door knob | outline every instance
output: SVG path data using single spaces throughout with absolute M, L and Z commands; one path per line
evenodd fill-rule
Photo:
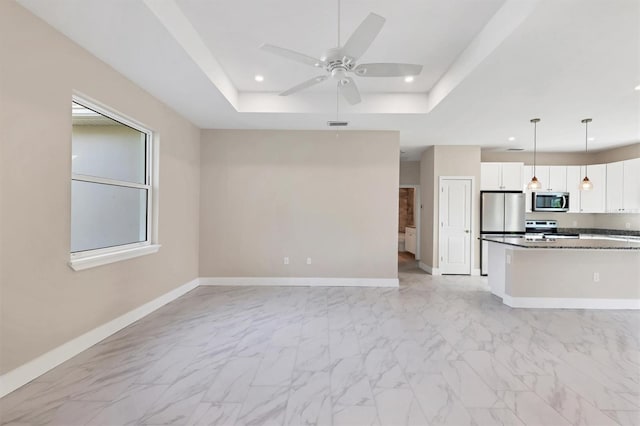
M 470 231 L 469 230 L 465 230 L 465 233 L 469 233 Z

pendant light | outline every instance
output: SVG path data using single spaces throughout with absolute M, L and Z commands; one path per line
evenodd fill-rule
M 579 185 L 579 189 L 583 191 L 588 191 L 593 189 L 593 184 L 589 179 L 587 175 L 587 166 L 585 163 L 585 176 Z M 588 151 L 588 123 L 592 122 L 592 118 L 587 118 L 580 121 L 585 124 L 585 155 Z
M 531 180 L 527 185 L 527 189 L 532 190 L 536 190 L 541 189 L 542 185 L 536 176 L 536 165 L 537 143 L 537 124 L 541 120 L 538 118 L 534 118 L 529 121 L 534 124 L 534 155 L 533 172 L 533 176 Z

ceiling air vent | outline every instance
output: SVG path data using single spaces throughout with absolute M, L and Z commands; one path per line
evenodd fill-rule
M 344 127 L 348 126 L 349 122 L 347 121 L 328 121 L 327 124 L 330 127 Z
M 514 152 L 523 151 L 525 150 L 522 148 L 508 148 L 506 151 Z

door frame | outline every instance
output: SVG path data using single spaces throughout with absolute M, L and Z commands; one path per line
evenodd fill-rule
M 469 180 L 471 183 L 471 188 L 470 195 L 471 199 L 470 208 L 470 245 L 469 243 L 470 266 L 469 275 L 480 275 L 479 269 L 474 268 L 475 260 L 475 244 L 474 240 L 475 232 L 475 217 L 474 213 L 476 209 L 475 184 L 475 176 L 439 176 L 438 191 L 438 217 L 436 225 L 438 233 L 438 255 L 437 260 L 439 273 L 442 274 L 440 262 L 440 254 L 442 243 L 440 232 L 441 225 L 440 218 L 442 215 L 442 205 L 440 205 L 440 197 L 443 190 L 443 180 Z
M 421 246 L 420 242 L 421 238 L 420 236 L 421 222 L 420 224 L 421 219 L 422 207 L 421 200 L 420 185 L 410 185 L 400 184 L 398 189 L 405 188 L 414 188 L 414 214 L 416 217 L 415 223 L 416 227 L 416 252 L 415 256 L 416 260 L 420 260 Z M 398 219 L 399 221 L 399 214 Z M 418 208 L 415 207 L 418 206 Z

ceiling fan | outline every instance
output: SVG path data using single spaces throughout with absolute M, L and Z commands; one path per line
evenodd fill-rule
M 297 62 L 324 69 L 328 74 L 318 76 L 297 85 L 279 94 L 281 96 L 287 96 L 325 81 L 330 78 L 337 81 L 338 92 L 352 105 L 361 102 L 361 96 L 354 80 L 349 74 L 361 77 L 402 77 L 418 75 L 422 70 L 422 65 L 394 63 L 369 63 L 356 65 L 356 61 L 366 52 L 382 28 L 386 19 L 374 13 L 370 13 L 359 26 L 343 46 L 340 46 L 340 22 L 338 17 L 338 47 L 328 49 L 319 59 L 288 49 L 264 43 L 260 48 L 265 51 Z

